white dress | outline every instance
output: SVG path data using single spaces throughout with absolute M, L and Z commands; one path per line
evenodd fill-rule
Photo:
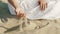
M 42 11 L 40 10 L 40 6 L 38 4 L 38 0 L 20 0 L 16 1 L 19 2 L 21 8 L 25 11 L 26 15 L 27 18 L 30 19 L 53 19 L 60 18 L 60 1 L 58 0 L 47 0 L 48 4 L 48 8 L 44 11 Z M 12 15 L 16 15 L 14 11 L 15 10 L 13 6 L 12 5 L 8 3 L 8 5 L 10 12 Z

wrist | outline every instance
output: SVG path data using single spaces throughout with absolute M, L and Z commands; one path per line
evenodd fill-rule
M 45 0 L 38 0 L 42 3 L 47 3 L 47 1 Z

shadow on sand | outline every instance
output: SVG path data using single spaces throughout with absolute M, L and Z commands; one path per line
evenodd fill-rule
M 1 1 L 0 2 L 0 18 L 2 22 L 7 22 L 9 20 L 6 18 L 13 18 L 17 19 L 17 17 L 10 14 L 7 3 L 5 3 Z
M 8 18 L 10 18 L 19 19 L 17 17 L 10 14 L 7 3 L 5 3 L 1 1 L 0 2 L 0 18 L 2 23 L 4 23 L 8 22 Z M 7 32 L 9 32 L 13 30 L 15 30 L 19 27 L 17 26 L 15 27 L 14 27 L 10 29 L 7 30 Z

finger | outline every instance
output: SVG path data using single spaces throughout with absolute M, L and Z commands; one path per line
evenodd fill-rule
M 15 13 L 17 14 L 16 10 Z
M 43 12 L 43 5 L 42 3 L 41 9 Z
M 44 6 L 44 11 L 46 8 L 46 3 Z
M 19 15 L 20 13 L 20 11 L 16 10 L 16 15 Z
M 25 17 L 25 14 L 24 13 L 20 13 L 20 17 Z
M 42 2 L 40 5 L 40 9 L 42 10 Z
M 45 10 L 45 3 L 44 6 L 43 10 Z
M 21 14 L 19 13 L 18 11 L 17 15 Z
M 20 18 L 20 15 L 17 15 L 18 18 Z
M 17 12 L 16 16 L 19 18 L 20 18 L 20 12 Z
M 47 2 L 44 7 L 44 11 L 47 7 Z
M 44 10 L 45 6 L 46 5 L 42 4 L 42 10 Z
M 48 5 L 46 2 L 46 7 L 47 9 Z
M 44 4 L 43 9 L 44 11 L 47 7 L 47 4 Z

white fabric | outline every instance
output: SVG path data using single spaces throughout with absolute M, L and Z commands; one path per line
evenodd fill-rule
M 38 4 L 38 0 L 20 0 L 22 1 L 18 0 L 17 3 L 18 1 L 21 7 L 25 12 L 27 15 L 25 16 L 29 19 L 51 19 L 60 18 L 60 14 L 59 16 L 60 12 L 60 9 L 59 11 L 60 7 L 60 2 L 58 0 L 58 2 L 55 0 L 51 0 L 53 1 L 49 0 L 47 1 L 48 3 L 48 8 L 44 11 L 43 12 L 40 10 L 40 6 Z M 9 6 L 10 8 L 10 5 Z M 11 11 L 11 8 L 10 9 Z
M 10 12 L 12 15 L 16 15 L 14 7 L 8 2 L 8 7 L 10 11 Z

